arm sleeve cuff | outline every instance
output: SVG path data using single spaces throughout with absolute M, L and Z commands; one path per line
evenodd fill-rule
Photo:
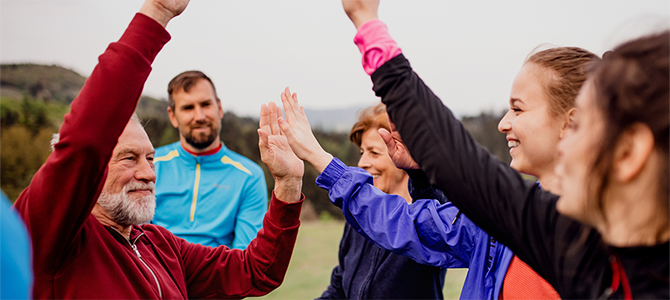
M 319 176 L 317 177 L 316 182 L 317 186 L 327 190 L 330 190 L 337 180 L 343 175 L 347 168 L 347 166 L 337 158 L 335 156 L 329 164 Z
M 375 19 L 367 22 L 360 26 L 354 40 L 354 42 L 358 47 L 362 55 L 362 63 L 365 71 L 369 76 L 378 68 L 394 57 L 402 53 L 396 42 L 389 35 L 387 26 L 379 20 Z
M 293 203 L 288 203 L 276 198 L 273 190 L 269 208 L 267 214 L 267 218 L 274 224 L 282 228 L 287 228 L 296 226 L 300 224 L 299 218 L 300 216 L 301 208 L 305 198 L 304 194 L 301 193 L 301 197 L 300 201 Z

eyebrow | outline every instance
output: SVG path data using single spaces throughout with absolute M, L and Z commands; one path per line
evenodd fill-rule
M 125 154 L 129 154 L 138 155 L 138 153 L 134 150 L 130 148 L 123 148 L 118 152 L 117 156 L 121 156 Z M 151 155 L 154 155 L 155 153 L 155 149 L 154 149 L 147 154 Z

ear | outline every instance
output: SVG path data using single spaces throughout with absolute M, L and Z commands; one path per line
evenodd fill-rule
M 219 118 L 222 119 L 224 115 L 224 113 L 222 107 L 221 102 L 219 98 L 216 98 L 216 101 L 218 106 L 219 114 Z
M 174 128 L 178 128 L 179 123 L 178 123 L 177 119 L 173 110 L 169 105 L 167 109 L 167 110 L 169 118 L 171 123 Z
M 559 139 L 562 139 L 570 126 L 574 120 L 575 110 L 575 108 L 571 108 L 567 113 L 565 116 L 565 119 L 562 127 L 559 133 Z
M 635 123 L 625 130 L 619 139 L 615 147 L 613 161 L 614 179 L 622 183 L 626 183 L 631 181 L 639 175 L 649 161 L 654 148 L 654 139 L 652 131 L 647 125 L 640 123 Z

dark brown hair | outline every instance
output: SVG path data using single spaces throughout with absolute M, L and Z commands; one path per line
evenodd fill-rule
M 173 97 L 173 93 L 183 90 L 184 92 L 188 93 L 189 91 L 199 80 L 204 79 L 208 81 L 212 87 L 214 94 L 218 103 L 220 101 L 216 92 L 216 89 L 211 79 L 202 72 L 194 70 L 192 71 L 187 71 L 183 72 L 172 79 L 168 85 L 168 96 L 169 106 L 173 111 L 175 108 L 175 102 Z
M 574 106 L 574 101 L 579 91 L 587 76 L 587 71 L 589 64 L 598 59 L 598 56 L 584 49 L 576 47 L 555 47 L 532 54 L 526 61 L 539 65 L 553 71 L 555 76 L 550 76 L 549 84 L 545 87 L 545 91 L 550 97 L 550 111 L 555 117 L 566 113 Z
M 659 187 L 658 195 L 667 211 L 670 191 L 669 154 L 670 143 L 669 139 L 670 133 L 670 33 L 666 31 L 659 34 L 643 37 L 623 44 L 604 56 L 603 60 L 593 65 L 589 75 L 594 93 L 596 107 L 600 111 L 605 123 L 605 128 L 592 170 L 590 186 L 596 195 L 597 204 L 602 213 L 604 191 L 610 183 L 607 175 L 613 168 L 613 155 L 612 151 L 624 132 L 634 124 L 643 124 L 653 132 L 655 150 L 660 154 L 658 181 Z
M 362 134 L 367 130 L 371 128 L 379 129 L 380 128 L 384 128 L 390 131 L 386 110 L 386 106 L 382 103 L 364 109 L 357 114 L 358 121 L 353 126 L 350 132 L 349 139 L 359 147 L 361 146 L 362 140 Z

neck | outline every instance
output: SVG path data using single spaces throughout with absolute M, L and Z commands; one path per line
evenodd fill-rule
M 656 189 L 638 189 L 634 190 L 619 188 L 615 188 L 603 198 L 611 200 L 606 203 L 603 208 L 603 220 L 597 222 L 595 226 L 602 235 L 607 244 L 618 247 L 651 246 L 666 242 L 670 239 L 670 225 L 668 211 L 668 207 L 661 205 L 659 201 L 654 196 Z
M 405 199 L 405 200 L 408 204 L 412 204 L 412 199 L 407 188 L 408 184 L 409 177 L 406 173 L 398 185 L 397 183 L 395 190 L 389 192 L 388 194 L 393 194 L 398 195 Z
M 93 209 L 91 213 L 103 226 L 111 227 L 113 228 L 123 235 L 126 239 L 130 240 L 130 233 L 133 226 L 124 226 L 120 225 L 114 221 L 112 219 L 105 209 L 98 204 L 96 204 Z
M 214 142 L 205 148 L 203 149 L 198 149 L 189 144 L 182 136 L 180 139 L 180 143 L 183 149 L 184 149 L 188 152 L 194 155 L 207 155 L 216 153 L 220 148 L 222 145 L 219 139 L 219 137 L 216 138 Z
M 558 188 L 558 183 L 557 176 L 554 175 L 556 174 L 551 173 L 550 174 L 546 174 L 542 176 L 538 177 L 538 179 L 543 190 L 550 192 L 557 195 L 560 195 L 560 192 Z

